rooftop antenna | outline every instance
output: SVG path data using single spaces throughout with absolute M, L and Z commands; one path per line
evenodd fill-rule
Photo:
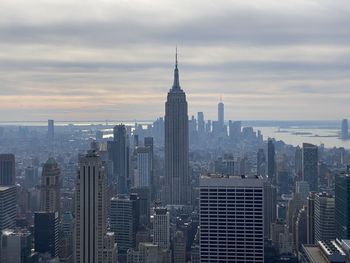
M 177 50 L 177 46 L 176 44 L 176 48 L 175 59 L 175 63 L 176 69 L 178 65 L 178 61 Z

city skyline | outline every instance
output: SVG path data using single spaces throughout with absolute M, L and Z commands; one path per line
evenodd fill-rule
M 198 120 L 193 116 L 189 118 L 185 81 L 182 89 L 176 51 L 173 84 L 168 91 L 164 118 L 159 118 L 150 124 L 118 124 L 111 129 L 108 124 L 55 126 L 55 120 L 49 119 L 46 126 L 0 126 L 0 133 L 0 177 L 0 202 L 3 211 L 0 215 L 0 234 L 1 262 L 58 262 L 77 263 L 81 262 L 130 263 L 156 262 L 161 263 L 248 262 L 326 263 L 330 251 L 343 263 L 350 258 L 348 233 L 335 225 L 337 221 L 342 228 L 347 227 L 349 215 L 344 204 L 350 196 L 346 186 L 350 173 L 350 150 L 345 148 L 349 132 L 346 118 L 342 120 L 332 138 L 340 141 L 342 146 L 329 148 L 322 144 L 312 144 L 311 132 L 301 133 L 305 135 L 302 148 L 291 145 L 286 141 L 267 136 L 264 131 L 252 126 L 242 125 L 242 121 L 225 120 L 225 105 L 220 101 L 217 105 L 217 119 L 206 121 L 203 112 L 198 113 Z M 283 126 L 277 133 L 290 133 Z
M 186 85 L 190 115 L 207 108 L 212 109 L 204 114 L 210 119 L 214 119 L 216 105 L 222 94 L 227 119 L 265 120 L 270 119 L 336 119 L 349 118 L 347 111 L 349 76 L 349 67 L 347 59 L 350 53 L 348 46 L 349 34 L 345 28 L 350 21 L 350 5 L 344 1 L 294 1 L 254 3 L 223 1 L 219 3 L 208 1 L 177 1 L 175 5 L 169 1 L 138 1 L 131 4 L 126 1 L 114 2 L 99 2 L 61 1 L 57 3 L 45 1 L 34 2 L 4 1 L 0 3 L 1 50 L 0 75 L 2 82 L 0 97 L 1 121 L 16 120 L 78 120 L 133 119 L 141 115 L 146 119 L 153 119 L 163 115 L 164 92 L 169 88 L 168 81 L 172 67 L 172 58 L 175 46 L 179 45 L 179 57 L 183 71 L 182 78 Z

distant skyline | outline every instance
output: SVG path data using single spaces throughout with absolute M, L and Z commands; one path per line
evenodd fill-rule
M 221 95 L 225 106 L 225 119 L 260 120 L 339 120 L 349 118 L 350 56 L 350 2 L 343 0 L 283 1 L 271 0 L 259 1 L 193 0 L 189 1 L 147 0 L 93 1 L 1 0 L 0 8 L 0 121 L 87 120 L 150 120 L 164 116 L 164 105 L 167 93 L 172 86 L 175 46 L 178 45 L 181 85 L 187 95 L 190 116 L 202 110 L 206 119 L 217 119 L 217 105 Z

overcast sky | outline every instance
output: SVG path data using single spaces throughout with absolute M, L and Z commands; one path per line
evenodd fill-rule
M 0 0 L 0 121 L 53 119 L 58 120 L 149 120 L 164 115 L 164 104 L 167 93 L 172 84 L 175 46 L 178 45 L 179 55 L 180 83 L 187 94 L 190 115 L 203 111 L 206 119 L 216 118 L 216 107 L 221 95 L 225 104 L 226 119 L 263 120 L 341 119 L 350 116 L 350 0 L 252 0 L 183 0 L 81 0 Z

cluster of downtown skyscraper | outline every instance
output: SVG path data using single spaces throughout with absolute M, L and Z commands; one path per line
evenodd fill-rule
M 350 153 L 344 148 L 327 149 L 308 143 L 295 147 L 270 138 L 264 142 L 262 134 L 251 127 L 243 127 L 240 121 L 225 122 L 223 102 L 218 103 L 218 120 L 205 122 L 203 111 L 189 118 L 185 91 L 180 86 L 178 63 L 176 58 L 173 84 L 167 95 L 164 119 L 160 118 L 146 128 L 136 124 L 132 126 L 120 124 L 113 127 L 113 139 L 104 138 L 105 127 L 82 128 L 71 126 L 55 128 L 53 120 L 49 120 L 46 138 L 37 139 L 41 128 L 30 133 L 27 128 L 19 127 L 17 136 L 12 128 L 1 128 L 0 139 L 16 137 L 16 142 L 22 144 L 17 148 L 3 139 L 4 148 L 13 150 L 15 154 L 0 154 L 0 263 L 64 262 L 71 263 L 120 263 L 250 262 L 348 262 L 350 253 L 350 169 Z M 348 139 L 347 119 L 342 124 L 341 138 Z M 32 153 L 27 149 L 36 150 L 37 157 Z M 45 163 L 39 162 L 45 157 Z

